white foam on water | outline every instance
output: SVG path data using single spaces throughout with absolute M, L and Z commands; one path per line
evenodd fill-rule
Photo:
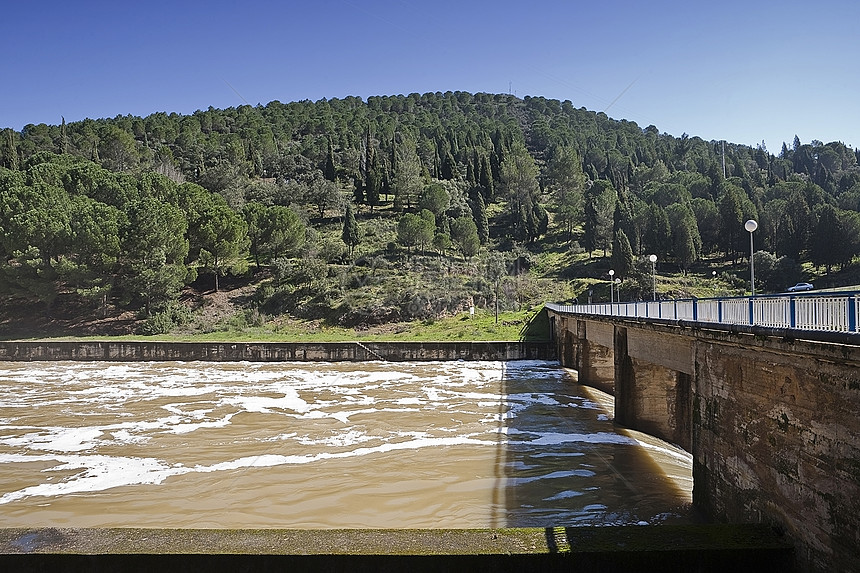
M 427 396 L 427 400 L 432 403 L 437 404 L 442 402 L 439 389 L 430 387 L 423 387 L 422 390 L 425 394 Z
M 168 430 L 169 433 L 178 434 L 187 434 L 202 429 L 221 428 L 230 425 L 233 414 L 229 414 L 219 420 L 203 421 L 195 423 L 177 423 L 171 426 Z
M 639 442 L 631 438 L 609 432 L 599 432 L 586 434 L 578 433 L 560 433 L 548 432 L 544 433 L 526 432 L 521 432 L 515 429 L 511 429 L 509 434 L 516 434 L 539 435 L 539 437 L 531 440 L 525 440 L 531 445 L 541 446 L 556 445 L 575 442 L 576 443 L 605 444 L 639 445 Z
M 578 491 L 566 490 L 552 496 L 544 498 L 544 501 L 556 501 L 574 498 L 584 495 L 584 493 Z
M 597 474 L 595 472 L 588 470 L 568 470 L 566 471 L 557 471 L 546 474 L 526 477 L 515 477 L 512 481 L 516 484 L 525 484 L 540 480 L 561 479 L 573 477 L 592 477 Z
M 318 445 L 322 445 L 330 447 L 346 447 L 374 440 L 376 438 L 365 433 L 351 428 L 348 432 L 326 437 L 320 440 L 303 440 L 302 444 Z
M 58 463 L 42 472 L 53 472 L 73 470 L 83 470 L 77 474 L 60 482 L 44 483 L 3 494 L 0 498 L 0 505 L 35 496 L 48 497 L 104 490 L 124 486 L 148 484 L 159 484 L 169 477 L 190 471 L 180 466 L 169 466 L 163 461 L 150 458 L 119 457 L 98 455 L 80 456 L 32 456 L 12 454 L 0 454 L 0 463 L 45 462 L 45 461 Z
M 305 464 L 323 460 L 358 457 L 403 450 L 460 445 L 493 446 L 496 442 L 465 437 L 438 438 L 427 437 L 402 442 L 384 443 L 376 446 L 360 448 L 342 452 L 325 452 L 301 455 L 286 455 L 268 454 L 246 457 L 207 466 L 186 467 L 180 464 L 170 465 L 163 461 L 151 458 L 118 457 L 98 455 L 80 456 L 42 456 L 11 454 L 0 454 L 0 464 L 51 461 L 59 464 L 42 471 L 51 472 L 81 469 L 79 473 L 59 482 L 42 484 L 3 494 L 0 498 L 0 505 L 33 496 L 49 497 L 75 493 L 94 492 L 124 486 L 154 484 L 159 484 L 169 477 L 195 472 L 204 473 L 252 468 Z
M 504 396 L 498 393 L 461 392 L 457 391 L 458 392 L 448 392 L 448 395 L 455 399 L 474 401 L 489 401 L 491 404 L 496 405 L 504 398 L 511 399 L 517 399 L 511 396 Z
M 103 435 L 103 431 L 98 428 L 85 427 L 81 428 L 70 428 L 61 427 L 57 428 L 47 428 L 40 431 L 19 436 L 0 439 L 0 443 L 15 447 L 25 447 L 38 450 L 64 452 L 73 452 L 93 449 L 96 445 L 97 439 Z
M 546 394 L 537 394 L 533 393 L 531 394 L 522 393 L 518 394 L 508 394 L 507 399 L 512 401 L 516 401 L 526 405 L 530 405 L 539 404 L 551 406 L 560 406 L 560 403 L 554 398 Z
M 142 444 L 148 442 L 151 438 L 147 436 L 143 436 L 135 435 L 124 429 L 113 431 L 109 433 L 115 440 L 129 444 Z
M 649 441 L 641 440 L 637 440 L 637 443 L 642 447 L 653 452 L 656 452 L 662 456 L 673 458 L 683 464 L 691 465 L 693 460 L 693 454 L 685 451 L 685 450 L 663 443 L 653 443 Z
M 599 511 L 604 511 L 608 509 L 606 505 L 600 504 L 590 504 L 583 507 L 583 511 L 588 511 L 592 512 Z
M 636 440 L 608 432 L 585 433 L 526 431 L 515 428 L 513 422 L 530 407 L 602 409 L 600 405 L 585 398 L 553 392 L 566 375 L 554 363 L 537 361 L 499 362 L 397 363 L 362 372 L 359 366 L 281 362 L 276 368 L 264 363 L 158 363 L 123 364 L 57 363 L 9 374 L 2 372 L 0 378 L 12 380 L 3 401 L 22 413 L 49 403 L 60 404 L 70 421 L 48 427 L 28 426 L 32 420 L 21 418 L 21 425 L 0 424 L 0 444 L 21 451 L 0 454 L 0 465 L 33 462 L 57 464 L 34 475 L 44 483 L 2 494 L 0 504 L 36 496 L 47 497 L 104 490 L 116 487 L 163 483 L 169 476 L 307 464 L 327 460 L 357 458 L 407 450 L 468 446 L 497 448 L 511 444 L 541 447 L 578 443 L 636 445 Z M 182 440 L 164 435 L 192 435 L 199 430 L 209 430 L 204 438 L 218 444 L 199 464 L 175 446 Z M 576 469 L 514 479 L 517 483 L 594 476 L 590 469 Z M 505 377 L 541 380 L 541 392 L 519 391 L 505 395 Z M 181 463 L 171 463 L 151 456 L 166 438 L 169 452 Z M 558 452 L 534 452 L 533 458 L 586 455 L 555 448 Z M 567 489 L 546 499 L 560 501 L 583 494 Z M 100 455 L 106 446 L 122 446 L 123 456 Z M 520 464 L 516 469 L 534 471 L 533 464 Z M 218 430 L 236 424 L 236 429 L 219 435 Z M 261 455 L 242 455 L 262 449 L 271 449 Z M 188 451 L 193 451 L 194 437 L 187 438 Z M 661 451 L 661 445 L 641 445 Z
M 282 398 L 277 398 L 262 396 L 240 396 L 223 399 L 223 403 L 235 406 L 247 412 L 263 413 L 267 414 L 277 411 L 293 411 L 302 414 L 307 412 L 311 409 L 311 405 L 299 396 L 298 392 L 294 389 L 289 389 Z
M 462 437 L 454 437 L 450 438 L 426 438 L 401 442 L 387 443 L 372 447 L 365 447 L 343 452 L 321 452 L 316 454 L 296 455 L 283 455 L 269 454 L 258 456 L 242 458 L 209 466 L 198 466 L 193 469 L 199 472 L 209 472 L 240 469 L 254 467 L 269 467 L 283 465 L 305 464 L 317 461 L 324 460 L 358 457 L 401 450 L 415 450 L 420 448 L 463 445 L 493 446 L 496 442 Z

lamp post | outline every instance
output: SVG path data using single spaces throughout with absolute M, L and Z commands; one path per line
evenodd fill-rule
M 654 254 L 650 254 L 648 258 L 652 264 L 652 300 L 656 301 L 656 282 L 655 265 L 658 257 Z
M 750 219 L 745 222 L 744 227 L 750 234 L 750 266 L 751 288 L 751 293 L 754 298 L 755 294 L 754 267 L 754 262 L 753 257 L 754 251 L 753 238 L 753 234 L 756 230 L 758 226 L 757 221 Z
M 615 290 L 618 294 L 616 296 L 616 302 L 620 304 L 620 283 L 622 282 L 620 278 L 616 278 L 614 279 L 615 285 Z
M 610 304 L 614 303 L 614 276 L 615 272 L 612 268 L 608 273 L 610 277 Z

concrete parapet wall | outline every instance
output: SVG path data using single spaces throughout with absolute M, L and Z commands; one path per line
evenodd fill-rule
M 353 361 L 494 360 L 555 359 L 555 347 L 549 343 L 509 341 L 493 342 L 343 342 L 321 343 L 285 342 L 280 343 L 260 342 L 175 342 L 111 341 L 75 342 L 69 341 L 1 341 L 0 346 L 0 361 L 63 360 L 148 361 L 291 361 Z
M 694 459 L 694 504 L 716 521 L 777 524 L 795 541 L 800 569 L 813 571 L 856 570 L 860 554 L 860 345 L 839 342 L 790 339 L 783 330 L 772 335 L 709 328 L 701 323 L 655 324 L 635 319 L 565 315 L 566 325 L 577 324 L 575 333 L 614 330 L 611 352 L 614 356 L 616 421 L 674 442 L 691 451 Z M 579 356 L 580 365 L 604 359 L 607 351 L 586 337 L 568 336 L 555 325 L 559 356 Z M 578 344 L 577 350 L 566 349 L 565 344 Z

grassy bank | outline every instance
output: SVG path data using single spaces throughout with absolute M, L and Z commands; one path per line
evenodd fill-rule
M 498 324 L 492 311 L 478 309 L 473 316 L 468 313 L 436 319 L 385 324 L 361 330 L 326 325 L 321 321 L 306 321 L 287 319 L 268 322 L 261 326 L 243 326 L 239 325 L 208 333 L 193 332 L 148 336 L 134 335 L 112 336 L 74 336 L 38 337 L 47 340 L 134 340 L 196 342 L 248 341 L 271 342 L 300 341 L 311 342 L 332 342 L 353 340 L 366 341 L 466 341 L 535 340 L 546 339 L 545 327 L 538 316 L 538 309 L 499 313 Z

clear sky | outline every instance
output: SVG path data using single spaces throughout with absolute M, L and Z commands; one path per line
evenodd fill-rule
M 575 105 L 671 133 L 751 145 L 763 142 L 776 154 L 784 141 L 841 141 L 855 148 L 860 144 L 860 3 L 856 0 L 548 0 L 492 1 L 322 0 L 288 1 L 238 0 L 59 1 L 22 2 L 6 0 L 0 12 L 0 128 L 67 121 L 129 114 L 143 116 L 159 111 L 187 113 L 206 108 L 327 98 L 453 91 L 510 93 L 573 101 Z

